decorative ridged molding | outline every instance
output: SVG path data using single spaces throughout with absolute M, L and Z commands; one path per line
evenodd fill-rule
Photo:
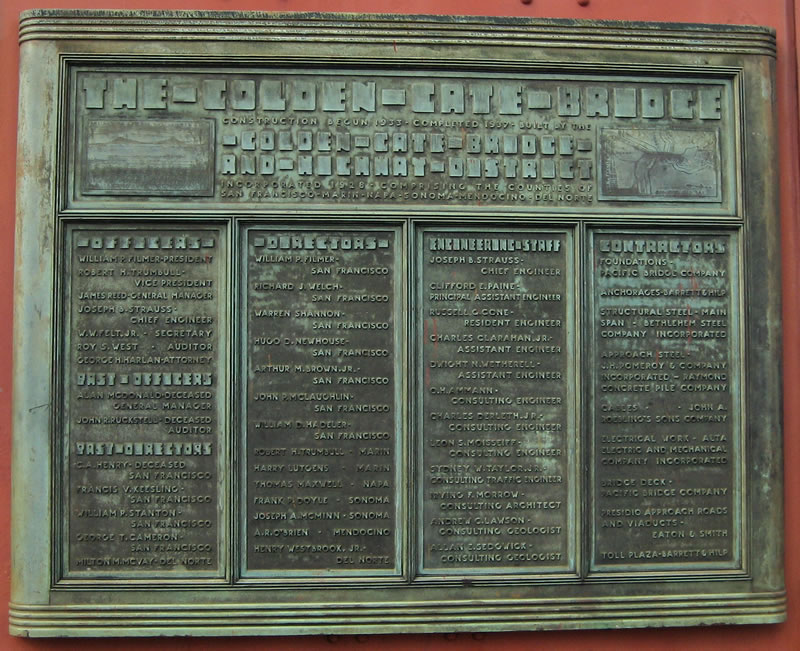
M 769 28 L 750 26 L 678 25 L 670 23 L 652 23 L 531 19 L 519 18 L 334 14 L 244 13 L 188 11 L 141 11 L 30 10 L 20 15 L 20 42 L 36 39 L 147 40 L 213 40 L 321 43 L 351 42 L 388 43 L 395 45 L 448 44 L 484 44 L 493 46 L 649 50 L 684 52 L 722 52 L 776 56 L 775 32 Z
M 786 607 L 786 592 L 771 592 L 752 597 L 734 594 L 666 597 L 537 600 L 532 603 L 513 601 L 466 602 L 446 604 L 428 604 L 378 603 L 369 605 L 342 603 L 327 604 L 313 603 L 298 604 L 180 605 L 134 606 L 101 604 L 84 606 L 28 606 L 11 604 L 9 620 L 11 630 L 25 631 L 34 636 L 70 635 L 93 636 L 112 636 L 123 630 L 126 636 L 176 633 L 200 635 L 309 634 L 371 632 L 427 632 L 437 625 L 457 624 L 459 630 L 509 630 L 605 628 L 626 628 L 653 625 L 692 625 L 730 622 L 733 615 L 738 623 L 773 623 L 783 621 Z

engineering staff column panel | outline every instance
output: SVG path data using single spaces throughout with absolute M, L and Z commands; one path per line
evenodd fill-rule
M 54 100 L 44 126 L 21 119 L 20 148 L 25 158 L 57 171 L 52 178 L 23 178 L 18 193 L 25 215 L 19 235 L 17 346 L 32 363 L 16 368 L 18 406 L 36 401 L 49 409 L 16 411 L 15 528 L 23 575 L 12 604 L 12 630 L 29 635 L 198 634 L 263 634 L 610 627 L 780 621 L 784 602 L 780 553 L 781 538 L 779 308 L 771 85 L 772 34 L 760 28 L 513 22 L 489 19 L 351 17 L 33 12 L 22 18 L 23 72 L 48 80 Z M 403 24 L 404 67 L 390 62 Z M 38 89 L 23 87 L 23 104 L 37 100 Z M 309 57 L 306 29 L 312 27 L 317 51 Z M 107 38 L 92 41 L 83 35 L 101 26 Z

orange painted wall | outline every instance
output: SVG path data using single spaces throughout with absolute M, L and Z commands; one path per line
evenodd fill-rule
M 493 634 L 432 635 L 257 639 L 253 638 L 168 640 L 22 640 L 7 635 L 7 621 L 0 627 L 0 650 L 79 649 L 151 650 L 214 649 L 239 650 L 269 648 L 274 651 L 380 649 L 388 651 L 521 651 L 526 649 L 610 651 L 620 649 L 787 650 L 800 648 L 800 552 L 800 490 L 800 388 L 800 153 L 797 72 L 799 62 L 796 31 L 800 31 L 800 13 L 795 12 L 795 0 L 594 0 L 582 7 L 577 0 L 534 0 L 528 5 L 519 0 L 495 0 L 491 3 L 478 0 L 383 0 L 102 0 L 0 0 L 0 610 L 7 619 L 5 604 L 9 601 L 11 396 L 14 212 L 18 50 L 17 23 L 19 12 L 31 8 L 194 9 L 281 11 L 320 11 L 461 14 L 747 24 L 767 25 L 778 31 L 778 75 L 784 284 L 785 451 L 786 525 L 786 577 L 789 600 L 789 621 L 779 626 L 739 626 L 654 630 Z

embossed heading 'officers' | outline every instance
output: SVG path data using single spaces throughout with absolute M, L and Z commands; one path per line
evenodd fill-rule
M 783 613 L 779 258 L 773 95 L 774 35 L 763 28 L 428 17 L 135 12 L 33 11 L 22 15 L 15 349 L 12 633 L 33 636 L 283 634 L 511 630 L 779 622 Z

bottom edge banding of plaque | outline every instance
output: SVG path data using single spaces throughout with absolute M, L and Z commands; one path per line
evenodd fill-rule
M 152 605 L 31 606 L 10 604 L 9 627 L 11 634 L 32 637 L 74 636 L 85 637 L 200 635 L 372 634 L 440 632 L 489 632 L 564 629 L 630 628 L 732 624 L 779 623 L 786 619 L 786 594 L 782 591 L 747 595 L 737 594 L 624 597 L 590 599 L 558 599 L 529 601 L 500 601 L 477 605 L 432 603 L 320 604 L 292 605 L 291 609 L 281 610 L 278 606 L 259 604 L 194 606 Z

